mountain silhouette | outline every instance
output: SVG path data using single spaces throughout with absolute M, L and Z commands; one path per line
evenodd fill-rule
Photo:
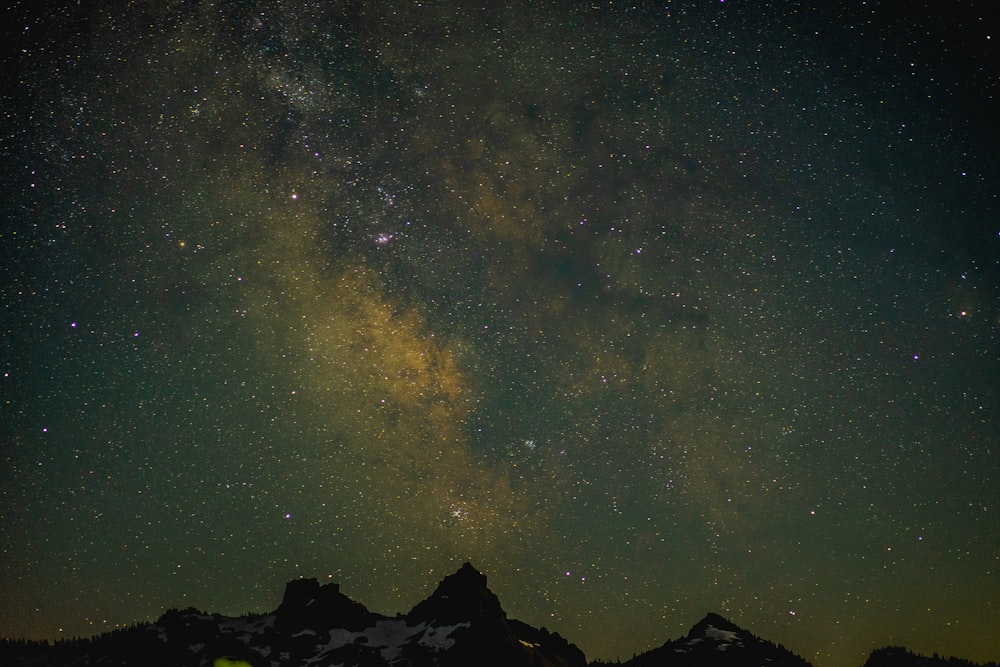
M 429 597 L 415 605 L 408 613 L 390 617 L 375 613 L 343 594 L 336 583 L 320 585 L 315 578 L 289 581 L 278 609 L 270 613 L 231 617 L 188 609 L 168 611 L 154 623 L 145 623 L 86 639 L 46 642 L 0 639 L 0 665 L 7 667 L 51 667 L 73 665 L 100 665 L 104 667 L 282 667 L 286 665 L 336 665 L 372 667 L 588 667 L 584 652 L 558 634 L 508 617 L 496 595 L 487 587 L 487 577 L 467 562 L 458 571 L 445 577 Z M 757 637 L 717 614 L 710 613 L 692 627 L 688 634 L 619 664 L 636 667 L 810 667 L 808 662 L 781 646 Z M 900 647 L 874 650 L 863 667 L 977 667 L 968 661 L 913 655 Z M 608 663 L 592 662 L 591 667 Z
M 667 642 L 661 646 L 639 655 L 622 664 L 631 667 L 660 667 L 668 665 L 672 667 L 735 667 L 767 665 L 771 667 L 810 667 L 810 663 L 781 646 L 759 638 L 717 614 L 709 613 L 693 627 L 685 637 Z
M 980 665 L 963 659 L 951 657 L 946 658 L 936 655 L 930 657 L 914 654 L 901 647 L 884 647 L 871 652 L 863 667 L 1000 667 L 999 663 L 993 662 L 985 663 Z
M 467 562 L 455 573 L 444 578 L 435 591 L 406 614 L 389 617 L 369 611 L 365 606 L 342 594 L 337 583 L 321 585 L 314 579 L 301 579 L 288 582 L 280 606 L 270 614 L 229 617 L 191 609 L 171 610 L 154 623 L 108 633 L 89 639 L 49 643 L 5 640 L 0 643 L 0 665 L 9 666 L 54 667 L 58 665 L 147 666 L 276 667 L 280 665 L 329 665 L 437 667 L 587 667 L 583 652 L 557 634 L 508 618 L 495 594 L 488 589 L 486 577 Z

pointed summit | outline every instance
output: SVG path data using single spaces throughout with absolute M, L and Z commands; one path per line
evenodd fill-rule
M 481 583 L 482 587 L 486 589 L 486 583 L 487 579 L 485 575 L 476 569 L 470 562 L 466 561 L 454 575 L 447 576 L 444 581 L 451 579 L 463 580 L 470 583 L 477 582 Z
M 629 667 L 657 667 L 668 664 L 678 667 L 703 667 L 760 664 L 766 664 L 772 667 L 810 667 L 808 662 L 779 645 L 760 639 L 718 614 L 710 613 L 692 627 L 685 637 L 667 642 L 660 647 L 640 655 L 625 663 Z
M 730 621 L 717 614 L 710 612 L 690 630 L 687 636 L 689 643 L 703 640 L 714 642 L 720 650 L 725 650 L 730 643 L 742 647 L 745 639 L 752 640 L 752 636 L 747 632 Z
M 708 612 L 705 617 L 694 626 L 696 628 L 706 625 L 710 625 L 730 631 L 744 631 L 732 622 L 718 614 L 712 612 Z
M 545 628 L 537 629 L 519 621 L 508 618 L 497 597 L 487 586 L 487 577 L 467 562 L 458 571 L 445 577 L 431 596 L 414 607 L 405 618 L 409 625 L 434 627 L 434 634 L 446 632 L 456 643 L 434 663 L 442 667 L 465 667 L 472 664 L 481 667 L 513 667 L 517 665 L 539 667 L 585 667 L 587 663 L 584 653 L 558 635 L 548 632 Z
M 467 561 L 457 572 L 444 578 L 430 597 L 416 605 L 407 615 L 408 621 L 416 623 L 425 622 L 436 625 L 449 625 L 463 622 L 475 624 L 503 624 L 506 620 L 506 614 L 501 607 L 499 600 L 487 587 L 487 578 Z

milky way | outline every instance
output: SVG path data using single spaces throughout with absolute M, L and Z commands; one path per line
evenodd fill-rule
M 486 573 L 510 616 L 559 632 L 594 658 L 626 657 L 682 634 L 711 610 L 824 666 L 860 664 L 872 648 L 889 644 L 983 660 L 1000 658 L 1000 441 L 1000 230 L 997 41 L 974 3 L 957 3 L 947 18 L 919 8 L 898 17 L 878 4 L 810 9 L 799 3 L 513 4 L 473 10 L 461 3 L 111 2 L 91 10 L 74 5 L 13 9 L 3 89 L 3 298 L 0 635 L 49 638 L 88 635 L 188 606 L 228 613 L 274 609 L 286 580 L 301 576 L 339 580 L 345 593 L 384 614 L 407 610 L 466 559 Z

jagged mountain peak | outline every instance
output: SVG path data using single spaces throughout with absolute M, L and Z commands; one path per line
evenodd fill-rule
M 322 585 L 315 579 L 298 579 L 287 583 L 280 606 L 271 614 L 230 617 L 191 609 L 167 612 L 157 622 L 120 631 L 111 636 L 54 645 L 42 644 L 0 645 L 0 664 L 27 667 L 58 667 L 69 664 L 101 664 L 117 667 L 152 664 L 191 667 L 220 664 L 266 667 L 313 664 L 376 667 L 404 664 L 418 667 L 587 667 L 583 652 L 558 635 L 506 617 L 497 597 L 488 589 L 486 577 L 467 562 L 458 571 L 443 578 L 432 595 L 406 615 L 390 617 L 372 612 L 342 593 L 337 583 Z
M 123 667 L 152 664 L 191 667 L 220 664 L 278 667 L 289 664 L 335 664 L 376 667 L 404 664 L 421 667 L 588 667 L 584 652 L 559 635 L 507 617 L 496 595 L 487 586 L 487 577 L 467 562 L 454 573 L 446 576 L 428 598 L 414 607 L 409 614 L 392 617 L 377 614 L 342 594 L 337 583 L 322 585 L 314 578 L 289 581 L 280 605 L 273 613 L 231 617 L 189 609 L 168 611 L 158 621 L 115 631 L 99 637 L 56 643 L 0 640 L 0 664 L 13 667 L 58 667 L 71 664 L 98 664 Z M 718 614 L 708 613 L 685 636 L 621 663 L 630 667 L 738 667 L 761 664 L 770 667 L 811 667 L 807 661 L 779 645 L 763 640 Z M 920 657 L 898 647 L 873 651 L 865 667 L 998 667 L 995 663 L 979 666 L 962 660 Z
M 487 586 L 487 577 L 466 561 L 458 571 L 444 578 L 430 597 L 419 603 L 406 615 L 411 622 L 424 622 L 447 625 L 459 622 L 484 623 L 505 623 L 506 616 L 497 597 Z
M 485 575 L 483 574 L 468 561 L 466 561 L 455 574 L 457 575 L 475 577 L 482 577 L 485 585 Z
M 275 613 L 279 624 L 284 627 L 302 628 L 319 622 L 329 627 L 339 627 L 352 630 L 356 630 L 369 625 L 376 616 L 362 604 L 351 599 L 342 593 L 338 583 L 330 583 L 321 586 L 316 579 L 306 579 L 291 580 L 287 583 L 282 601 Z
M 467 560 L 454 574 L 446 576 L 439 585 L 439 588 L 449 582 L 453 585 L 459 585 L 477 588 L 487 589 L 487 577 L 470 563 Z

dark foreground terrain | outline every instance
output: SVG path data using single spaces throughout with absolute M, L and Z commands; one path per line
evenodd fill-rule
M 435 591 L 406 614 L 388 617 L 373 612 L 342 594 L 338 584 L 321 585 L 313 578 L 288 582 L 281 605 L 270 614 L 229 617 L 190 609 L 169 611 L 153 624 L 143 624 L 86 639 L 50 643 L 15 640 L 0 641 L 0 664 L 13 667 L 50 667 L 79 665 L 130 666 L 276 667 L 286 665 L 352 665 L 361 667 L 378 666 L 587 667 L 585 653 L 559 635 L 507 617 L 497 597 L 489 590 L 485 576 L 467 563 L 455 573 L 444 578 Z M 810 663 L 781 646 L 757 637 L 716 614 L 708 614 L 685 636 L 621 663 L 630 667 L 737 667 L 766 665 L 770 667 L 809 667 Z M 885 648 L 873 651 L 863 667 L 973 667 L 968 661 L 914 655 L 901 648 Z

